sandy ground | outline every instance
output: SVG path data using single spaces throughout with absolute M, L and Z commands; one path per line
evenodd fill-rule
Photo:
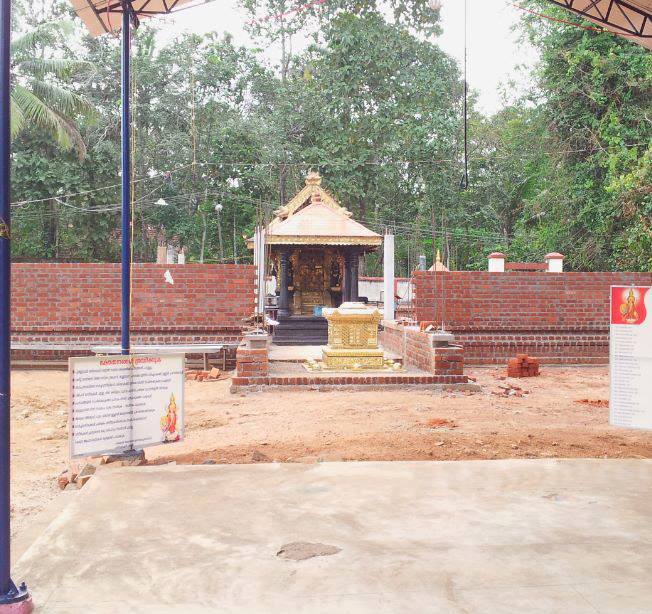
M 146 450 L 148 461 L 185 463 L 310 462 L 352 460 L 428 460 L 563 457 L 652 458 L 652 433 L 612 428 L 608 424 L 608 372 L 606 367 L 568 368 L 543 367 L 540 377 L 518 380 L 504 379 L 502 369 L 472 369 L 468 372 L 482 387 L 482 392 L 399 391 L 348 392 L 293 391 L 230 395 L 228 379 L 215 382 L 186 382 L 186 441 Z M 57 477 L 67 466 L 67 373 L 59 371 L 14 371 L 12 379 L 12 505 L 14 533 L 59 493 Z M 522 395 L 504 396 L 502 387 L 511 384 L 522 388 Z

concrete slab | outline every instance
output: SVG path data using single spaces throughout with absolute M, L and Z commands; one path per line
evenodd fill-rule
M 322 346 L 287 346 L 271 344 L 269 347 L 269 360 L 276 362 L 305 362 L 309 360 L 317 360 L 322 358 Z
M 503 461 L 286 464 L 125 468 L 103 471 L 92 480 L 20 559 L 13 575 L 29 582 L 39 612 L 50 613 L 265 613 L 428 613 L 432 612 L 497 613 L 598 613 L 649 612 L 652 608 L 652 462 L 643 460 L 507 460 Z M 337 554 L 297 562 L 275 556 L 281 546 L 294 541 L 318 542 L 342 548 Z

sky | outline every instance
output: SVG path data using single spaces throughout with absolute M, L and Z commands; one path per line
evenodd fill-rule
M 487 114 L 493 114 L 502 107 L 501 83 L 515 82 L 517 86 L 508 88 L 511 95 L 518 94 L 527 84 L 529 71 L 536 61 L 536 52 L 529 45 L 519 44 L 517 36 L 510 28 L 519 19 L 520 11 L 512 3 L 505 0 L 467 0 L 469 8 L 468 47 L 468 78 L 470 85 L 478 94 L 478 109 Z M 216 0 L 204 5 L 197 6 L 174 15 L 165 17 L 166 25 L 164 31 L 170 38 L 183 31 L 195 31 L 201 33 L 212 31 L 232 33 L 236 43 L 246 45 L 250 42 L 242 25 L 248 17 L 237 6 L 237 0 Z M 464 54 L 464 0 L 442 0 L 442 20 L 443 34 L 435 40 L 442 49 L 457 59 L 461 67 Z M 266 58 L 271 62 L 275 62 L 279 54 L 278 48 L 272 47 L 265 51 Z M 300 50 L 305 41 L 295 40 L 294 50 Z M 516 65 L 525 65 L 525 71 L 516 71 Z

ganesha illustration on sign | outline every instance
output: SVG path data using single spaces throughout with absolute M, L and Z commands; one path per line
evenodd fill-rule
M 174 394 L 172 394 L 165 413 L 161 418 L 160 423 L 161 429 L 163 432 L 163 443 L 169 443 L 179 441 L 180 437 L 177 427 L 177 408 Z
M 630 289 L 627 296 L 625 302 L 620 305 L 620 311 L 623 321 L 631 324 L 637 322 L 639 318 L 639 314 L 637 310 L 637 302 L 636 297 L 633 290 Z

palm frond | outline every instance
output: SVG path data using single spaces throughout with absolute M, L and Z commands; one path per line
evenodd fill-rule
M 93 107 L 86 99 L 71 91 L 57 85 L 43 81 L 34 79 L 27 82 L 32 93 L 60 115 L 69 118 L 78 113 L 89 113 L 93 111 Z
M 93 64 L 81 60 L 38 57 L 38 50 L 68 37 L 74 28 L 71 22 L 42 23 L 27 33 L 13 41 L 11 50 L 14 63 L 14 70 L 19 73 L 18 83 L 13 85 L 11 94 L 12 102 L 12 139 L 26 126 L 34 126 L 47 132 L 55 138 L 60 147 L 66 150 L 76 149 L 81 159 L 85 155 L 86 149 L 80 134 L 72 120 L 75 114 L 92 112 L 92 107 L 85 99 L 74 92 L 46 79 L 49 76 L 62 80 L 84 71 L 94 70 Z
M 37 78 L 41 78 L 47 75 L 53 75 L 60 79 L 65 79 L 73 75 L 83 72 L 93 72 L 95 67 L 91 62 L 81 60 L 61 59 L 52 58 L 50 59 L 39 59 L 34 58 L 17 63 L 17 69 L 25 74 L 30 75 Z
M 28 53 L 32 51 L 40 45 L 48 45 L 53 43 L 56 39 L 56 34 L 54 24 L 45 23 L 38 25 L 24 34 L 12 40 L 11 45 L 11 55 L 14 56 L 23 53 Z
M 45 46 L 53 44 L 58 39 L 68 37 L 74 29 L 74 25 L 69 21 L 63 21 L 61 22 L 49 22 L 40 24 L 21 36 L 14 39 L 11 44 L 11 50 L 12 56 L 32 51 L 39 46 Z
M 86 157 L 87 150 L 84 142 L 82 136 L 74 124 L 67 118 L 59 115 L 58 113 L 54 112 L 58 117 L 62 128 L 67 134 L 72 146 L 77 152 L 79 159 L 82 160 Z
M 10 111 L 11 139 L 13 140 L 21 130 L 24 126 L 25 117 L 20 107 L 16 102 L 13 97 L 13 93 L 12 92 L 11 101 Z
M 38 127 L 50 133 L 61 147 L 66 150 L 70 150 L 74 145 L 69 132 L 64 125 L 62 118 L 51 109 L 41 100 L 28 89 L 20 85 L 14 85 L 13 90 L 13 98 L 23 115 L 25 120 Z

